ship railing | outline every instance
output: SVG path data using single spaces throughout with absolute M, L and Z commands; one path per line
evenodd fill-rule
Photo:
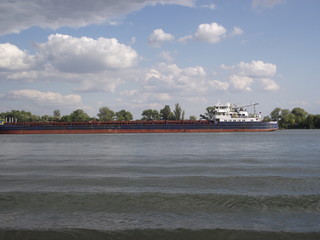
M 64 122 L 21 122 L 9 123 L 5 123 L 6 125 L 25 126 L 85 126 L 104 125 L 180 125 L 185 124 L 189 125 L 202 124 L 210 124 L 210 121 L 204 120 L 152 120 L 146 121 L 142 120 L 139 120 L 135 121 L 96 121 Z

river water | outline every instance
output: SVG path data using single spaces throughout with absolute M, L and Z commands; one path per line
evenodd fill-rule
M 277 132 L 251 133 L 204 133 L 140 134 L 47 135 L 0 135 L 0 239 L 320 239 L 320 130 L 282 130 Z

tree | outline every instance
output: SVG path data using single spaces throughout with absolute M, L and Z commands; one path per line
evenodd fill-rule
M 294 126 L 295 122 L 295 115 L 292 114 L 290 110 L 286 109 L 282 109 L 281 112 L 280 121 L 279 119 L 279 124 L 280 128 L 292 128 Z
M 279 120 L 279 119 L 281 116 L 281 108 L 278 107 L 274 109 L 270 114 L 271 120 L 275 121 Z
M 160 115 L 158 111 L 157 110 L 147 109 L 149 110 L 144 110 L 142 113 L 142 120 L 158 120 L 160 119 Z
M 53 112 L 53 116 L 55 117 L 59 117 L 57 118 L 61 117 L 61 115 L 60 110 L 54 110 Z
M 176 103 L 175 105 L 175 109 L 174 109 L 173 113 L 175 117 L 175 120 L 184 120 L 185 111 L 183 110 L 182 109 L 180 105 L 178 104 L 180 103 Z
M 302 128 L 304 127 L 305 118 L 306 119 L 308 114 L 304 109 L 297 107 L 295 108 L 293 108 L 291 112 L 295 117 L 295 126 L 293 127 Z
M 213 118 L 215 114 L 215 107 L 207 107 L 206 110 L 207 112 L 202 115 L 202 114 L 200 115 L 201 117 L 202 118 L 210 121 L 214 119 Z
M 133 115 L 129 112 L 125 110 L 122 110 L 120 111 L 115 114 L 116 116 L 116 120 L 119 121 L 129 121 L 133 120 Z
M 37 121 L 41 118 L 39 117 L 34 115 L 30 112 L 27 112 L 23 110 L 22 111 L 18 110 L 12 110 L 12 111 L 2 114 L 2 118 L 8 118 L 12 120 L 10 121 L 25 122 L 30 122 Z
M 99 113 L 97 115 L 100 121 L 110 121 L 114 120 L 115 115 L 114 111 L 113 111 L 107 107 L 102 107 L 99 109 Z
M 174 120 L 175 118 L 174 114 L 172 113 L 169 105 L 165 105 L 165 107 L 164 108 L 160 110 L 160 115 L 162 120 Z
M 41 116 L 41 121 L 46 122 L 48 122 L 53 121 L 53 117 L 49 115 L 45 115 Z
M 197 119 L 197 117 L 193 115 L 189 117 L 189 120 L 196 121 Z
M 309 129 L 314 129 L 315 127 L 315 117 L 317 116 L 309 114 L 306 118 L 304 122 L 304 126 Z
M 278 121 L 280 129 L 281 128 L 305 128 L 305 127 L 309 128 L 313 128 L 314 126 L 314 120 L 312 116 L 308 115 L 308 114 L 304 109 L 297 107 L 292 109 L 292 111 L 291 111 L 287 109 L 275 108 L 270 114 L 270 116 L 271 120 Z M 269 119 L 269 117 L 265 117 L 264 121 L 265 120 Z
M 320 128 L 320 115 L 315 115 L 313 119 L 315 128 Z
M 90 120 L 90 116 L 81 109 L 78 109 L 74 111 L 70 114 L 70 116 L 69 120 L 76 122 L 81 121 L 88 121 Z
M 61 117 L 60 121 L 63 122 L 71 122 L 72 121 L 71 116 L 72 115 L 65 115 Z
M 291 112 L 296 116 L 302 118 L 306 118 L 308 114 L 304 109 L 297 107 L 295 108 L 293 108 Z
M 271 117 L 267 116 L 266 116 L 263 118 L 263 122 L 267 122 L 272 121 Z
M 54 110 L 53 113 L 53 120 L 56 121 L 60 120 L 61 116 L 60 110 Z

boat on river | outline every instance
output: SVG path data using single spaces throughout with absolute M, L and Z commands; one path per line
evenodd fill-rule
M 159 120 L 145 121 L 141 120 L 135 121 L 96 121 L 74 122 L 10 122 L 4 121 L 0 122 L 0 134 L 83 134 L 114 133 L 168 133 L 191 132 L 256 132 L 273 131 L 278 130 L 278 123 L 275 121 L 263 121 L 261 115 L 256 113 L 249 113 L 245 107 L 253 106 L 255 110 L 256 103 L 244 106 L 238 106 L 234 104 L 218 102 L 216 105 L 207 109 L 207 113 L 201 115 L 201 120 Z

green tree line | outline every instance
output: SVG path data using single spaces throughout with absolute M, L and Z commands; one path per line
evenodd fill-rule
M 320 127 L 320 115 L 309 114 L 303 109 L 298 107 L 294 108 L 290 111 L 289 109 L 282 109 L 278 107 L 277 106 L 270 114 L 270 115 L 265 117 L 263 121 L 278 121 L 279 127 L 283 129 L 319 129 Z
M 52 115 L 48 115 L 38 116 L 26 111 L 22 110 L 14 110 L 0 113 L 0 119 L 8 119 L 12 121 L 23 122 L 49 122 L 54 121 L 67 122 L 90 121 L 133 121 L 133 115 L 129 111 L 123 110 L 116 112 L 105 106 L 100 108 L 97 117 L 90 117 L 84 110 L 80 109 L 75 110 L 71 114 L 67 115 L 61 116 L 60 110 L 54 110 Z M 181 107 L 178 102 L 172 112 L 169 105 L 165 105 L 164 108 L 159 111 L 154 109 L 148 109 L 143 111 L 141 120 L 184 120 L 185 111 Z M 189 118 L 196 121 L 196 117 L 192 116 Z
M 165 105 L 164 108 L 159 111 L 154 109 L 148 109 L 143 111 L 141 120 L 184 120 L 185 114 L 185 112 L 177 102 L 173 111 L 171 111 L 171 109 L 169 105 Z

